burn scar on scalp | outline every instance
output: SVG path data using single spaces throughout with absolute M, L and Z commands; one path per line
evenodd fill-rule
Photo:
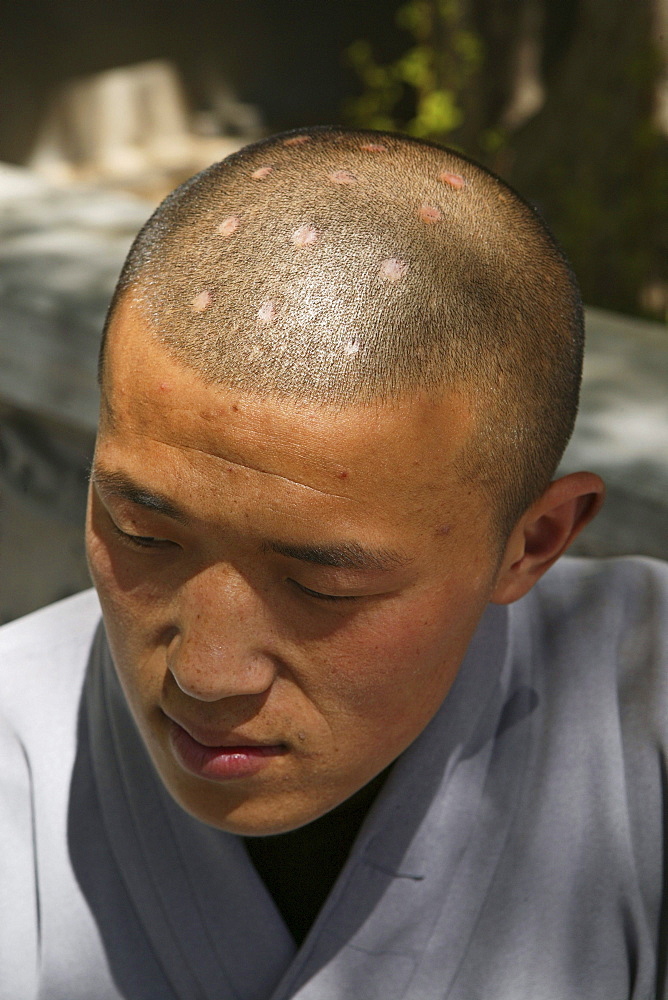
M 306 135 L 297 135 L 284 140 L 283 145 L 286 146 L 296 146 L 310 141 L 310 136 Z
M 258 168 L 251 174 L 252 178 L 257 179 L 264 179 L 273 171 L 273 167 L 269 165 L 265 165 Z
M 337 170 L 328 175 L 330 181 L 339 185 L 349 185 L 357 183 L 358 178 L 352 173 L 346 170 Z
M 357 337 L 351 337 L 346 343 L 343 348 L 344 353 L 347 355 L 355 355 L 359 351 L 361 346 L 360 341 Z
M 238 216 L 230 216 L 222 221 L 217 228 L 217 232 L 221 235 L 227 237 L 229 236 L 239 228 L 240 220 Z
M 455 189 L 459 190 L 465 186 L 465 179 L 460 175 L 446 171 L 442 171 L 439 175 L 438 179 L 443 183 Z
M 318 232 L 312 225 L 304 224 L 293 232 L 291 239 L 295 247 L 302 248 L 312 244 L 316 242 L 318 238 Z
M 379 269 L 379 279 L 395 283 L 400 281 L 404 278 L 409 266 L 408 262 L 407 262 L 394 257 L 383 260 Z
M 363 151 L 377 153 L 387 152 L 387 147 L 381 144 L 377 143 L 367 143 L 360 146 Z
M 207 290 L 203 290 L 193 298 L 191 305 L 192 310 L 197 313 L 202 313 L 208 309 L 211 306 L 213 299 L 211 292 Z
M 276 307 L 273 300 L 268 300 L 263 303 L 258 311 L 257 316 L 260 321 L 266 324 L 272 323 L 276 316 Z
M 424 204 L 419 208 L 419 216 L 422 221 L 428 223 L 435 223 L 441 221 L 442 217 L 442 213 L 437 207 Z

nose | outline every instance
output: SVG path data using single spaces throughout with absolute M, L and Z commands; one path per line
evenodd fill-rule
M 209 702 L 232 697 L 262 694 L 270 688 L 276 674 L 276 661 L 263 639 L 267 634 L 268 625 L 263 611 L 261 598 L 240 575 L 231 570 L 204 572 L 190 579 L 181 590 L 178 611 L 167 651 L 167 666 L 175 682 L 182 692 L 194 699 Z

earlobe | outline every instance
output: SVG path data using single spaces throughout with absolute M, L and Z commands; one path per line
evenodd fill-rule
M 543 494 L 524 514 L 509 537 L 491 598 L 492 603 L 505 604 L 514 602 L 528 592 L 534 584 L 567 549 L 573 540 L 598 512 L 604 500 L 605 486 L 600 477 L 592 473 L 582 472 L 571 474 L 554 481 Z

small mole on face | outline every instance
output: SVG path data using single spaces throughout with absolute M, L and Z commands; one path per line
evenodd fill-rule
M 203 290 L 193 298 L 191 305 L 192 310 L 197 313 L 202 313 L 208 309 L 211 306 L 213 299 L 211 292 L 207 290 Z
M 260 321 L 267 324 L 271 323 L 275 319 L 276 313 L 276 307 L 273 300 L 267 300 L 262 305 L 258 311 L 257 316 Z
M 351 185 L 357 183 L 358 178 L 352 173 L 346 170 L 338 170 L 329 174 L 329 180 L 338 185 Z
M 378 153 L 387 152 L 387 147 L 381 144 L 377 143 L 365 143 L 360 148 L 364 151 Z
M 252 178 L 257 179 L 263 179 L 267 177 L 273 170 L 273 166 L 266 165 L 258 168 L 251 174 Z
M 295 247 L 302 248 L 312 244 L 316 242 L 318 238 L 318 233 L 314 226 L 305 224 L 296 229 L 291 238 Z
M 288 146 L 295 146 L 300 145 L 306 143 L 310 141 L 310 136 L 306 135 L 299 135 L 288 138 L 284 141 L 283 145 Z
M 409 266 L 408 262 L 393 257 L 385 260 L 381 263 L 379 270 L 379 278 L 383 280 L 395 283 L 403 279 L 408 270 Z
M 239 408 L 236 404 L 232 404 L 231 408 L 233 412 L 238 412 Z
M 425 204 L 420 207 L 419 216 L 422 221 L 428 223 L 435 223 L 441 221 L 442 215 L 440 211 L 437 207 Z
M 221 222 L 216 231 L 221 235 L 227 237 L 229 236 L 239 228 L 240 220 L 238 216 L 230 216 Z
M 443 183 L 455 189 L 459 190 L 465 186 L 465 179 L 460 175 L 446 171 L 440 173 L 438 179 Z

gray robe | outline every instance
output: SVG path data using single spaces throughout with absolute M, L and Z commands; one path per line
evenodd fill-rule
M 298 951 L 238 837 L 209 828 L 180 810 L 159 782 L 125 705 L 112 667 L 94 593 L 80 595 L 0 629 L 0 1000 L 441 1000 L 646 1000 L 665 996 L 664 865 L 665 758 L 668 739 L 668 566 L 647 560 L 562 561 L 521 601 L 509 607 L 488 607 L 454 686 L 431 723 L 395 765 L 308 937 Z

